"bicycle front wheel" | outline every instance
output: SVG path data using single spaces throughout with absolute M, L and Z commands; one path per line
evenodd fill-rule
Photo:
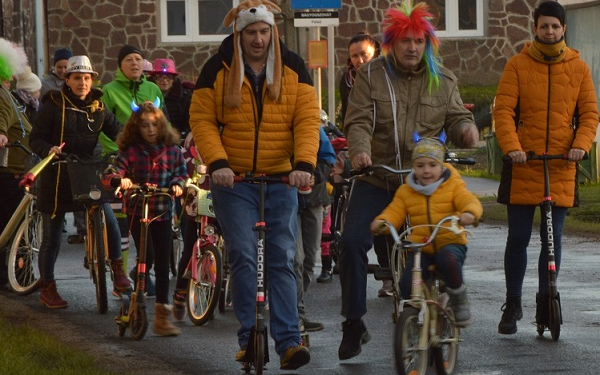
M 454 319 L 454 315 L 451 309 L 446 310 L 447 315 L 445 317 L 440 313 L 438 318 L 440 341 L 438 347 L 433 348 L 433 353 L 436 370 L 438 375 L 449 375 L 453 373 L 456 367 L 458 354 L 460 329 L 453 324 Z
M 10 287 L 17 295 L 26 295 L 31 293 L 37 289 L 38 279 L 37 270 L 39 250 L 41 246 L 43 229 L 41 213 L 34 210 L 31 215 L 24 219 L 18 229 L 14 239 L 9 253 L 8 266 L 8 276 Z
M 425 374 L 427 367 L 428 353 L 427 348 L 419 348 L 421 335 L 428 335 L 427 329 L 423 325 L 419 325 L 418 320 L 419 310 L 411 306 L 405 307 L 396 322 L 395 331 L 394 354 L 397 372 L 400 375 L 408 375 Z
M 202 325 L 212 318 L 215 307 L 218 304 L 222 281 L 222 261 L 220 249 L 213 245 L 208 245 L 199 250 L 199 256 L 197 260 L 196 280 L 190 279 L 188 290 L 188 302 L 187 304 L 188 314 L 192 322 L 196 325 Z
M 94 212 L 89 214 L 91 222 L 90 225 L 90 233 L 93 237 L 88 243 L 91 247 L 91 272 L 96 291 L 97 309 L 98 313 L 103 314 L 107 313 L 107 298 L 106 275 L 106 254 L 108 253 L 106 249 L 106 229 L 103 209 L 96 209 Z

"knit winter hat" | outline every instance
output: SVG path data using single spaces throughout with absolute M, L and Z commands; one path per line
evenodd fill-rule
M 14 75 L 18 75 L 23 73 L 27 65 L 27 57 L 23 49 L 15 44 L 5 39 L 0 38 L 0 80 L 11 80 Z
M 413 149 L 412 154 L 412 162 L 418 158 L 423 157 L 428 157 L 437 161 L 442 164 L 445 162 L 446 148 L 444 144 L 438 139 L 432 138 L 420 138 L 416 143 Z
M 72 52 L 70 49 L 66 48 L 61 48 L 63 49 L 59 49 L 54 52 L 53 61 L 54 64 L 61 60 L 68 60 L 71 56 L 72 58 Z
M 241 103 L 241 89 L 244 78 L 244 65 L 240 37 L 240 32 L 247 26 L 254 23 L 262 21 L 270 25 L 272 29 L 271 39 L 269 47 L 266 68 L 267 95 L 272 100 L 276 100 L 280 99 L 282 71 L 282 66 L 280 46 L 278 32 L 275 22 L 274 14 L 282 12 L 279 6 L 268 0 L 246 0 L 241 2 L 237 7 L 230 10 L 224 20 L 224 27 L 234 26 L 234 50 L 230 73 L 227 77 L 226 81 L 225 96 L 225 105 L 228 107 L 238 107 Z
M 17 90 L 22 90 L 29 93 L 39 92 L 42 86 L 41 81 L 38 76 L 34 74 L 29 66 L 27 66 L 22 74 L 17 76 L 17 82 L 16 86 Z
M 118 56 L 118 65 L 119 69 L 120 69 L 122 61 L 125 57 L 129 55 L 134 53 L 139 54 L 143 59 L 144 55 L 139 48 L 132 45 L 124 45 L 120 50 Z

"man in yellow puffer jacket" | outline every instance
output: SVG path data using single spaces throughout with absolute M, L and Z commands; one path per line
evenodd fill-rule
M 549 160 L 550 189 L 552 200 L 554 247 L 557 274 L 560 267 L 562 230 L 568 208 L 578 205 L 577 188 L 577 162 L 591 149 L 598 123 L 598 111 L 594 86 L 590 70 L 577 51 L 566 46 L 564 36 L 566 29 L 564 8 L 556 1 L 545 1 L 534 12 L 534 40 L 526 45 L 521 52 L 508 61 L 499 84 L 493 113 L 498 142 L 504 154 L 510 157 L 511 163 L 504 163 L 498 195 L 498 202 L 507 204 L 508 224 L 508 233 L 504 262 L 506 282 L 506 301 L 498 330 L 500 334 L 513 334 L 517 332 L 517 322 L 523 315 L 521 304 L 522 287 L 527 265 L 527 247 L 530 241 L 534 212 L 544 194 L 544 173 L 541 160 L 528 162 L 526 153 L 531 151 L 537 154 L 568 155 L 568 161 Z M 548 304 L 548 244 L 545 225 L 539 230 L 542 244 L 538 266 L 539 283 L 538 287 L 536 319 L 538 325 L 547 326 Z
M 248 173 L 274 175 L 289 174 L 289 187 L 284 184 L 268 184 L 265 200 L 265 222 L 269 229 L 266 238 L 267 287 L 270 310 L 270 332 L 274 340 L 282 369 L 295 369 L 309 362 L 310 356 L 308 348 L 302 345 L 300 339 L 294 262 L 298 207 L 297 187 L 308 187 L 316 164 L 319 141 L 320 112 L 315 90 L 303 60 L 285 47 L 278 37 L 274 14 L 280 12 L 279 7 L 267 0 L 246 0 L 230 11 L 224 21 L 225 26 L 233 25 L 234 33 L 224 40 L 217 54 L 208 61 L 203 68 L 194 91 L 190 111 L 190 126 L 200 154 L 209 168 L 214 207 L 227 246 L 231 270 L 233 308 L 241 327 L 238 331 L 239 350 L 236 355 L 237 360 L 244 361 L 252 327 L 255 322 L 257 283 L 257 233 L 253 230 L 258 219 L 258 188 L 256 184 L 234 183 L 234 176 Z

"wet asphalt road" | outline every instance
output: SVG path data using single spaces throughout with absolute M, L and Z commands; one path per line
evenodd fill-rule
M 468 284 L 474 322 L 468 329 L 462 329 L 457 374 L 597 374 L 600 354 L 600 257 L 597 243 L 577 237 L 564 237 L 562 268 L 558 284 L 562 302 L 564 322 L 559 341 L 553 342 L 548 333 L 538 337 L 534 324 L 537 258 L 539 239 L 533 238 L 528 251 L 529 263 L 523 291 L 524 316 L 515 335 L 498 335 L 497 329 L 504 297 L 503 252 L 506 235 L 506 227 L 484 224 L 474 230 L 475 236 L 470 243 L 465 275 Z M 0 310 L 16 313 L 23 319 L 31 319 L 31 324 L 54 334 L 105 361 L 108 367 L 123 373 L 148 374 L 244 374 L 233 358 L 237 349 L 236 338 L 237 323 L 231 309 L 217 315 L 206 326 L 196 327 L 187 320 L 179 324 L 183 330 L 182 336 L 165 339 L 154 335 L 150 328 L 144 340 L 134 341 L 127 336 L 120 338 L 113 320 L 121 303 L 109 296 L 109 312 L 105 315 L 96 314 L 93 284 L 82 266 L 83 246 L 66 244 L 66 234 L 57 266 L 59 292 L 71 303 L 67 310 L 50 311 L 39 306 L 37 293 L 21 298 L 6 290 L 0 290 Z M 271 339 L 270 344 L 271 361 L 264 374 L 395 374 L 392 347 L 394 327 L 391 319 L 392 303 L 391 298 L 377 298 L 377 291 L 382 284 L 369 276 L 368 293 L 368 312 L 364 319 L 372 337 L 359 356 L 346 361 L 338 361 L 337 352 L 341 338 L 340 291 L 337 275 L 331 284 L 312 284 L 305 300 L 310 319 L 324 323 L 326 330 L 310 334 L 311 363 L 295 371 L 280 371 Z M 486 189 L 493 191 L 496 183 L 490 182 L 478 188 L 481 194 Z M 153 301 L 149 300 L 149 317 L 153 321 Z M 427 374 L 436 373 L 431 367 Z

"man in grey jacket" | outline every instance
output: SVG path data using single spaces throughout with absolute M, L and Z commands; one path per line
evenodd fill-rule
M 397 169 L 409 169 L 415 131 L 422 137 L 436 137 L 444 130 L 456 147 L 471 147 L 478 139 L 478 131 L 471 113 L 464 108 L 457 86 L 457 80 L 454 74 L 440 65 L 437 54 L 439 41 L 435 34 L 435 28 L 430 22 L 433 17 L 425 3 L 417 3 L 387 10 L 383 25 L 383 48 L 388 53 L 362 66 L 357 73 L 354 86 L 350 94 L 348 108 L 344 122 L 352 166 L 356 171 L 374 164 L 384 164 Z M 369 230 L 369 224 L 389 203 L 404 177 L 377 171 L 374 175 L 356 181 L 348 206 L 342 239 L 344 246 L 339 263 L 342 296 L 343 336 L 339 349 L 339 359 L 344 360 L 360 354 L 362 345 L 371 339 L 362 318 L 366 313 L 367 254 L 375 241 Z M 385 246 L 386 237 L 381 236 L 374 238 Z

